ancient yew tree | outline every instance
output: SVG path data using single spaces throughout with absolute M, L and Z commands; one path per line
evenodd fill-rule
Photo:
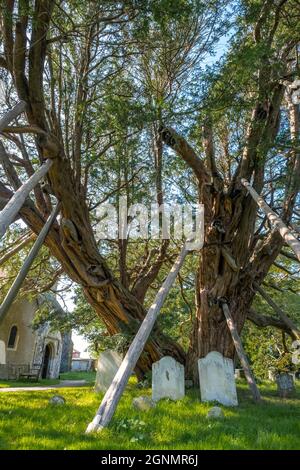
M 96 210 L 101 201 L 115 201 L 117 196 L 125 194 L 130 202 L 148 202 L 154 198 L 160 204 L 179 197 L 184 202 L 202 202 L 205 207 L 205 244 L 200 254 L 195 286 L 196 303 L 189 349 L 186 354 L 181 346 L 156 327 L 138 363 L 137 372 L 141 377 L 161 355 L 170 355 L 187 364 L 188 375 L 195 377 L 195 361 L 213 349 L 232 359 L 234 348 L 222 309 L 222 301 L 226 300 L 238 330 L 242 330 L 247 318 L 262 326 L 268 323 L 294 335 L 282 319 L 261 316 L 251 309 L 257 286 L 261 285 L 284 248 L 284 241 L 269 223 L 241 183 L 242 178 L 249 180 L 288 225 L 296 223 L 300 177 L 299 127 L 299 106 L 294 98 L 299 66 L 299 5 L 296 0 L 221 2 L 176 1 L 164 2 L 91 2 L 39 0 L 1 0 L 1 38 L 0 61 L 3 113 L 21 99 L 26 103 L 26 114 L 1 132 L 1 174 L 0 193 L 2 206 L 43 161 L 49 158 L 54 162 L 43 184 L 37 186 L 20 211 L 19 217 L 35 235 L 39 233 L 56 200 L 61 202 L 61 214 L 46 240 L 46 247 L 58 264 L 57 277 L 63 273 L 82 288 L 86 300 L 100 317 L 110 335 L 121 332 L 132 338 L 145 314 L 145 305 L 179 247 L 166 239 L 152 246 L 146 240 L 132 246 L 127 239 L 108 244 L 97 241 L 95 226 L 97 221 Z M 205 70 L 207 57 L 222 36 L 228 39 L 222 60 Z M 25 246 L 22 237 L 18 246 Z M 292 256 L 286 248 L 285 256 Z

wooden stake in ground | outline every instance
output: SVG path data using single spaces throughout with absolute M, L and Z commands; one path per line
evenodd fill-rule
M 300 332 L 296 325 L 294 323 L 285 313 L 273 300 L 261 287 L 258 283 L 254 282 L 253 285 L 255 288 L 259 293 L 267 302 L 279 316 L 281 319 L 291 331 L 295 337 L 296 339 L 300 339 Z
M 86 429 L 86 433 L 88 433 L 99 430 L 107 426 L 112 418 L 118 403 L 122 395 L 131 374 L 144 348 L 166 297 L 183 263 L 186 256 L 189 251 L 186 244 L 185 244 L 167 277 L 157 294 L 153 303 L 147 313 L 121 365 L 105 395 L 99 408 L 93 420 Z
M 227 303 L 223 302 L 222 307 L 232 338 L 234 344 L 239 358 L 245 374 L 248 384 L 253 396 L 254 401 L 258 402 L 262 400 L 261 399 L 260 393 L 256 384 L 254 376 L 250 368 L 240 337 L 236 328 L 232 317 L 229 309 Z
M 15 192 L 13 196 L 8 202 L 0 214 L 0 239 L 2 238 L 10 224 L 14 221 L 17 214 L 23 205 L 30 192 L 37 184 L 46 174 L 51 166 L 53 162 L 51 160 L 47 160 L 25 183 Z
M 60 204 L 58 203 L 53 210 L 50 215 L 38 236 L 27 257 L 23 265 L 10 289 L 5 298 L 0 308 L 0 321 L 4 318 L 7 312 L 14 300 L 17 295 L 20 288 L 29 270 L 41 247 L 59 211 Z
M 280 218 L 267 204 L 262 197 L 258 195 L 258 194 L 251 185 L 246 179 L 241 179 L 241 183 L 246 187 L 250 194 L 258 205 L 265 213 L 272 225 L 278 230 L 285 242 L 289 245 L 296 255 L 300 262 L 300 243 Z
M 8 125 L 11 121 L 17 117 L 24 111 L 26 107 L 26 103 L 24 101 L 20 101 L 14 108 L 9 111 L 1 118 L 0 119 L 0 132 L 2 132 Z

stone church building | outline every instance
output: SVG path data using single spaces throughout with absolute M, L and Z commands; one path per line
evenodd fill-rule
M 46 294 L 31 301 L 24 298 L 15 302 L 12 306 L 0 325 L 0 379 L 18 379 L 19 375 L 33 372 L 38 373 L 40 378 L 58 378 L 60 372 L 64 372 L 71 369 L 72 351 L 72 347 L 71 332 L 62 334 L 58 331 L 53 331 L 47 321 L 35 331 L 32 327 L 32 323 L 36 315 L 41 302 L 46 302 L 47 308 L 54 309 L 58 315 L 65 315 L 64 311 L 53 295 Z

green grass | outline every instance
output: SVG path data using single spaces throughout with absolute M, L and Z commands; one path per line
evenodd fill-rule
M 224 420 L 208 421 L 206 415 L 211 404 L 200 403 L 198 390 L 189 390 L 183 400 L 176 402 L 164 400 L 158 403 L 155 408 L 147 412 L 138 412 L 132 408 L 132 398 L 139 395 L 150 394 L 150 390 L 139 389 L 132 379 L 119 405 L 110 427 L 100 434 L 86 435 L 84 433 L 87 424 L 93 417 L 102 397 L 94 393 L 91 387 L 62 389 L 55 391 L 0 393 L 0 449 L 221 449 L 300 449 L 300 393 L 299 384 L 296 396 L 292 399 L 282 400 L 276 396 L 275 385 L 267 383 L 260 385 L 264 400 L 259 406 L 252 403 L 246 384 L 239 382 L 238 389 L 240 406 L 236 408 L 223 408 L 225 415 Z M 65 397 L 66 405 L 57 406 L 48 404 L 49 398 L 57 392 Z
M 0 388 L 4 388 L 25 387 L 44 386 L 51 385 L 55 385 L 59 383 L 59 379 L 41 379 L 38 381 L 27 380 L 25 379 L 21 381 L 22 380 L 4 380 L 0 379 Z

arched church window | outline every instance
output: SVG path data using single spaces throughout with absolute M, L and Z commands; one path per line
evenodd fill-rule
M 13 327 L 12 325 L 10 332 L 8 342 L 8 348 L 11 349 L 15 349 L 17 341 L 18 329 L 16 325 L 14 325 Z

